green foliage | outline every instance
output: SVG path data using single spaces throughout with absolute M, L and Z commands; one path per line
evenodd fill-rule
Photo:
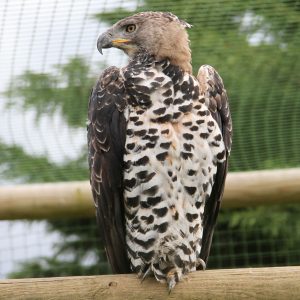
M 82 155 L 75 160 L 67 162 L 61 165 L 58 165 L 49 161 L 47 157 L 43 156 L 35 156 L 25 153 L 23 149 L 19 146 L 13 145 L 7 145 L 0 142 L 0 150 L 1 154 L 0 159 L 0 164 L 1 168 L 0 179 L 5 180 L 12 180 L 14 179 L 21 182 L 50 182 L 61 181 L 84 180 L 88 178 L 88 174 L 86 154 Z M 84 153 L 86 153 L 85 149 Z
M 13 80 L 5 94 L 10 99 L 9 106 L 17 105 L 25 109 L 33 108 L 36 110 L 38 119 L 43 114 L 52 114 L 59 110 L 70 126 L 82 127 L 86 122 L 87 101 L 92 87 L 96 79 L 91 76 L 91 70 L 84 58 L 76 57 L 71 59 L 66 65 L 59 65 L 55 66 L 56 74 L 42 73 L 35 73 L 31 71 L 27 71 Z M 15 104 L 16 98 L 18 100 Z

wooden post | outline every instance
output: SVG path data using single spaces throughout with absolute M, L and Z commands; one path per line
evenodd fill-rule
M 87 181 L 70 182 L 5 186 L 0 187 L 0 220 L 31 219 L 43 219 L 83 217 L 93 217 L 95 213 L 89 182 Z M 227 178 L 222 208 L 231 208 L 246 207 L 258 205 L 265 205 L 295 203 L 300 203 L 300 168 L 290 169 L 243 172 L 230 173 Z
M 92 300 L 102 299 L 115 300 L 120 299 L 125 300 L 156 299 L 154 300 L 167 299 L 238 299 L 270 299 L 274 300 L 291 299 L 300 299 L 300 267 L 273 267 L 275 268 L 236 269 L 232 269 L 200 271 L 189 274 L 184 280 L 177 285 L 169 296 L 166 284 L 160 284 L 153 278 L 147 278 L 143 283 L 134 275 L 112 275 L 98 276 L 24 279 L 20 279 L 4 280 L 0 281 L 0 299 L 19 299 L 24 300 L 41 299 L 62 300 L 77 299 Z

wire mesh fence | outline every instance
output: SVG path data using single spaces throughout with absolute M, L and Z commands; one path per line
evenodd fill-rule
M 299 47 L 300 43 L 300 2 L 295 0 L 234 1 L 218 0 L 165 1 L 151 0 L 140 1 L 102 0 L 66 1 L 17 0 L 0 2 L 0 107 L 1 115 L 0 138 L 0 184 L 84 180 L 88 178 L 85 122 L 89 92 L 97 77 L 106 66 L 113 65 L 120 66 L 126 64 L 127 58 L 118 50 L 105 51 L 102 57 L 95 48 L 98 35 L 114 22 L 136 11 L 152 10 L 171 11 L 194 26 L 189 31 L 191 43 L 194 74 L 201 64 L 212 64 L 222 76 L 229 94 L 234 127 L 233 149 L 230 162 L 230 171 L 299 167 L 300 155 L 300 95 L 299 91 L 300 73 Z M 37 222 L 0 222 L 0 277 L 55 276 L 73 274 L 97 274 L 109 272 L 94 220 L 79 220 L 75 221 Z M 300 206 L 291 206 L 222 211 L 209 264 L 210 268 L 289 265 L 300 263 L 299 251 L 300 241 Z

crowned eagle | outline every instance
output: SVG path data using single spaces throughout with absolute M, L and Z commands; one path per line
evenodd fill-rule
M 191 26 L 171 13 L 155 12 L 143 12 L 120 20 L 100 36 L 97 43 L 98 50 L 102 53 L 102 49 L 113 47 L 123 50 L 129 57 L 129 63 L 124 67 L 108 67 L 101 75 L 91 93 L 88 112 L 88 139 L 90 178 L 97 218 L 110 265 L 115 273 L 136 272 L 143 278 L 152 273 L 159 282 L 167 282 L 170 291 L 185 274 L 206 267 L 224 188 L 231 145 L 232 125 L 227 95 L 221 78 L 214 68 L 208 65 L 201 66 L 196 77 L 192 76 L 191 53 L 187 31 Z

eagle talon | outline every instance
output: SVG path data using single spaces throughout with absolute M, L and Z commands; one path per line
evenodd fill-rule
M 204 262 L 205 261 L 200 258 L 198 258 L 197 262 L 199 267 L 200 264 L 202 267 L 203 272 L 205 269 L 206 271 L 206 263 Z
M 141 284 L 146 278 L 146 277 L 150 276 L 152 269 L 151 268 L 151 264 L 143 275 L 141 279 Z

